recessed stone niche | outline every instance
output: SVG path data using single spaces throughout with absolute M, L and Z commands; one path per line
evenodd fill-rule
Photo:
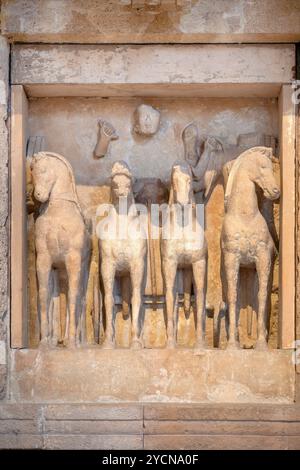
M 12 155 L 12 244 L 21 256 L 22 264 L 12 262 L 12 303 L 12 369 L 11 394 L 13 399 L 25 401 L 68 401 L 73 402 L 96 401 L 281 402 L 291 402 L 294 396 L 294 368 L 291 349 L 293 338 L 293 278 L 290 273 L 289 262 L 294 263 L 293 250 L 289 244 L 293 238 L 293 191 L 287 181 L 294 171 L 291 124 L 293 120 L 290 87 L 285 85 L 256 88 L 243 96 L 236 96 L 235 86 L 223 96 L 210 96 L 190 96 L 156 94 L 154 85 L 150 96 L 144 96 L 140 91 L 129 96 L 116 93 L 112 96 L 102 96 L 93 89 L 92 96 L 82 96 L 85 88 L 76 88 L 75 96 L 70 96 L 72 85 L 68 84 L 67 96 L 61 96 L 61 88 L 51 86 L 51 96 L 47 97 L 47 86 L 32 87 L 24 80 L 25 89 L 20 85 L 13 86 Z M 274 156 L 273 171 L 282 195 L 280 202 L 272 205 L 270 215 L 275 238 L 279 236 L 280 246 L 274 263 L 272 284 L 269 288 L 268 304 L 269 328 L 268 351 L 256 351 L 258 282 L 254 269 L 241 268 L 238 288 L 239 334 L 240 349 L 236 351 L 227 350 L 227 313 L 223 305 L 220 240 L 224 211 L 224 185 L 220 171 L 205 208 L 205 233 L 208 246 L 205 347 L 201 349 L 195 348 L 195 297 L 193 291 L 189 316 L 184 308 L 183 299 L 186 270 L 178 269 L 175 287 L 176 292 L 177 344 L 175 349 L 167 348 L 165 291 L 162 274 L 160 244 L 156 239 L 148 242 L 147 270 L 139 321 L 142 329 L 143 349 L 131 349 L 131 315 L 124 311 L 124 293 L 118 278 L 114 284 L 115 348 L 107 350 L 103 346 L 107 325 L 99 267 L 98 240 L 93 230 L 91 238 L 92 244 L 83 321 L 84 336 L 78 348 L 73 349 L 63 344 L 63 331 L 67 322 L 66 295 L 57 291 L 56 278 L 49 284 L 52 294 L 49 310 L 56 319 L 54 327 L 56 343 L 41 348 L 37 274 L 36 269 L 35 221 L 38 213 L 32 199 L 32 179 L 29 163 L 33 154 L 39 150 L 61 154 L 70 164 L 73 170 L 80 206 L 85 217 L 94 219 L 99 204 L 111 202 L 111 172 L 114 163 L 122 159 L 129 166 L 134 177 L 133 190 L 135 197 L 143 201 L 146 185 L 160 179 L 162 200 L 168 202 L 172 166 L 177 161 L 184 161 L 185 150 L 182 133 L 188 123 L 194 123 L 199 133 L 199 143 L 212 136 L 221 142 L 229 162 L 251 147 L 260 146 L 271 147 Z M 135 132 L 136 111 L 142 104 L 161 113 L 158 128 L 149 134 Z M 95 159 L 95 150 L 99 137 L 98 119 L 113 127 L 115 135 L 100 159 Z M 25 191 L 28 197 L 26 211 Z

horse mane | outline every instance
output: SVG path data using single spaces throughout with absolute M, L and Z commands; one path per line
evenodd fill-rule
M 231 168 L 228 179 L 226 187 L 225 196 L 225 211 L 227 208 L 227 204 L 231 194 L 234 180 L 235 180 L 236 174 L 244 160 L 248 158 L 255 153 L 260 153 L 267 157 L 272 161 L 273 159 L 273 153 L 272 148 L 260 146 L 256 146 L 258 147 L 253 147 L 245 151 L 238 156 L 234 162 Z
M 87 221 L 83 213 L 80 205 L 76 187 L 73 170 L 71 165 L 67 159 L 61 155 L 53 152 L 43 151 L 42 151 L 35 154 L 33 156 L 33 162 L 39 160 L 43 158 L 51 157 L 56 159 L 63 163 L 67 169 L 69 176 L 70 176 L 72 188 L 74 196 L 74 201 L 77 208 L 85 223 L 87 225 Z

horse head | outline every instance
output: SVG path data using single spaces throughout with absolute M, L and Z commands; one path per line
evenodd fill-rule
M 44 203 L 49 199 L 51 192 L 57 178 L 55 170 L 51 164 L 51 162 L 45 152 L 39 152 L 32 157 L 31 165 L 32 179 L 34 187 L 34 196 L 37 201 Z
M 121 198 L 127 198 L 131 196 L 133 199 L 133 176 L 129 167 L 125 161 L 120 160 L 120 161 L 115 162 L 112 168 L 111 179 L 111 193 L 113 202 L 117 202 Z
M 182 206 L 193 202 L 194 198 L 193 193 L 193 181 L 191 172 L 190 167 L 187 163 L 179 162 L 174 164 L 172 168 L 171 179 L 171 186 L 169 204 L 176 203 Z
M 255 147 L 250 149 L 247 172 L 250 179 L 258 185 L 262 190 L 264 195 L 267 199 L 274 200 L 278 199 L 280 195 L 280 191 L 274 176 L 272 161 L 274 160 L 272 148 L 262 147 Z

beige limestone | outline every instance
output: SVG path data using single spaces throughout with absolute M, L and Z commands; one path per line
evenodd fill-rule
M 126 0 L 60 0 L 56 2 L 45 0 L 41 3 L 31 0 L 2 0 L 2 32 L 14 41 L 41 42 L 114 43 L 190 43 L 268 42 L 299 42 L 300 9 L 298 0 L 254 0 L 250 2 L 246 0 L 177 0 L 177 7 L 174 6 L 175 0 L 162 0 L 160 7 L 149 5 L 150 1 L 134 0 L 131 7 Z
M 279 271 L 280 307 L 281 314 L 279 324 L 279 343 L 281 348 L 292 348 L 295 337 L 295 250 L 295 215 L 296 207 L 295 184 L 295 107 L 292 100 L 293 89 L 287 85 L 282 87 L 281 94 L 279 99 L 280 125 L 280 150 L 281 168 L 282 203 L 280 209 L 281 222 L 280 229 L 280 252 L 281 254 Z M 284 184 L 287 180 L 291 184 Z
M 213 84 L 224 83 L 255 83 L 272 84 L 289 82 L 294 74 L 292 69 L 295 61 L 293 45 L 224 45 L 220 46 L 212 45 L 180 45 L 104 46 L 80 45 L 75 47 L 71 45 L 25 45 L 19 44 L 13 46 L 12 74 L 12 82 L 19 84 L 39 84 L 43 83 L 52 84 L 82 84 L 117 85 L 122 89 L 123 85 L 138 84 L 184 84 L 207 83 Z
M 9 210 L 8 203 L 9 199 L 8 176 L 9 135 L 8 124 L 8 106 L 9 90 L 8 86 L 9 74 L 9 48 L 5 39 L 0 36 L 0 202 L 0 274 L 0 340 L 5 358 L 1 361 L 0 368 L 0 399 L 6 396 L 7 368 L 6 352 L 9 340 L 9 282 L 8 257 L 9 243 L 8 220 Z
M 142 350 L 138 352 L 124 349 L 107 350 L 95 348 L 69 350 L 55 349 L 47 351 L 35 350 L 16 350 L 12 352 L 13 364 L 11 383 L 11 397 L 12 401 L 35 402 L 122 402 L 126 401 L 203 402 L 239 402 L 288 403 L 294 401 L 295 372 L 289 351 L 271 351 L 267 352 L 247 351 L 228 351 L 208 350 L 198 353 L 193 350 Z
M 249 98 L 175 98 L 147 98 L 146 103 L 161 110 L 161 127 L 152 138 L 141 141 L 132 131 L 134 111 L 138 105 L 144 102 L 143 98 L 137 97 L 126 98 L 116 97 L 106 99 L 70 97 L 64 98 L 33 99 L 29 101 L 29 135 L 44 135 L 47 150 L 56 152 L 59 147 L 61 153 L 69 160 L 73 168 L 77 184 L 91 187 L 107 184 L 113 163 L 121 158 L 125 158 L 136 178 L 153 177 L 160 178 L 164 183 L 169 181 L 172 164 L 177 160 L 184 160 L 184 149 L 181 134 L 187 123 L 195 121 L 201 135 L 211 135 L 220 137 L 225 146 L 236 145 L 240 134 L 254 133 L 278 136 L 277 111 L 277 99 Z M 97 141 L 97 120 L 100 115 L 106 120 L 112 122 L 120 137 L 110 145 L 109 158 L 94 160 L 93 154 Z
M 105 448 L 111 450 L 112 446 L 122 449 L 134 446 L 144 448 L 151 445 L 151 449 L 159 449 L 167 445 L 175 449 L 183 447 L 189 449 L 192 443 L 196 447 L 226 449 L 235 448 L 255 448 L 262 449 L 269 448 L 300 449 L 300 411 L 298 405 L 258 404 L 176 404 L 172 403 L 162 404 L 50 404 L 2 403 L 0 409 L 0 448 L 50 448 L 63 449 L 67 447 L 74 449 Z
M 183 86 L 187 84 L 278 84 L 290 82 L 294 75 L 295 50 L 293 45 L 180 45 L 101 46 L 87 45 L 27 45 L 17 44 L 12 47 L 12 83 L 29 85 L 34 84 L 98 84 L 104 86 L 108 85 L 118 87 L 122 96 L 122 87 L 130 85 L 178 85 Z

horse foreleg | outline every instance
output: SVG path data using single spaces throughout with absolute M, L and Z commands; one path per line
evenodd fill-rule
M 206 284 L 206 258 L 205 258 L 193 264 L 193 271 L 194 281 L 196 288 L 196 310 L 197 314 L 196 321 L 196 347 L 201 348 L 204 346 L 205 342 L 205 296 Z
M 226 276 L 227 294 L 229 313 L 229 329 L 228 342 L 227 349 L 239 349 L 239 342 L 237 336 L 237 289 L 239 273 L 239 262 L 237 257 L 234 253 L 226 252 L 224 254 L 224 267 Z
M 192 269 L 188 268 L 184 270 L 183 275 L 183 280 L 184 300 L 184 311 L 186 318 L 189 316 L 191 303 L 191 298 L 192 278 Z
M 103 282 L 104 290 L 104 302 L 106 317 L 106 329 L 105 340 L 103 344 L 104 348 L 112 348 L 114 345 L 114 332 L 113 315 L 114 303 L 113 290 L 115 274 L 115 266 L 111 258 L 109 259 L 103 259 L 101 265 L 101 273 Z
M 141 294 L 143 281 L 144 271 L 144 265 L 142 260 L 139 260 L 139 264 L 136 264 L 131 267 L 131 273 L 130 271 L 132 290 L 132 297 L 131 301 L 132 305 L 132 348 L 142 348 L 142 342 L 139 333 L 139 321 L 141 306 Z
M 268 346 L 267 341 L 267 305 L 268 289 L 269 279 L 272 263 L 271 255 L 270 251 L 265 253 L 260 253 L 256 262 L 256 267 L 258 278 L 259 285 L 258 298 L 258 310 L 257 333 L 257 338 L 256 349 L 266 350 Z
M 127 318 L 129 314 L 130 310 L 131 287 L 130 278 L 128 275 L 126 275 L 122 277 L 121 276 L 120 281 L 122 300 L 122 308 L 123 318 Z
M 82 257 L 80 253 L 72 253 L 72 255 L 66 257 L 66 268 L 68 279 L 68 293 L 69 319 L 67 337 L 67 342 L 70 347 L 74 347 L 79 339 L 79 335 L 77 331 L 77 325 L 80 325 L 80 319 L 76 318 L 76 314 L 79 308 L 80 299 L 81 297 Z
M 177 261 L 170 259 L 162 259 L 162 265 L 163 275 L 165 286 L 166 309 L 167 311 L 167 347 L 171 348 L 175 347 L 175 335 L 177 325 L 174 325 L 174 287 L 177 269 Z
M 38 254 L 37 257 L 36 265 L 38 281 L 39 305 L 40 311 L 40 334 L 41 344 L 47 344 L 49 339 L 49 325 L 48 316 L 49 294 L 49 281 L 51 270 L 51 257 L 44 254 Z

